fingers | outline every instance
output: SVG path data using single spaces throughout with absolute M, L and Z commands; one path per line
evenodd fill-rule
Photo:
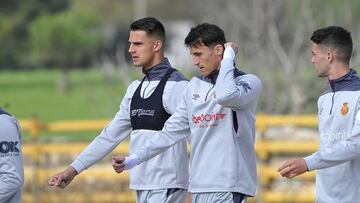
M 112 156 L 112 160 L 118 163 L 123 163 L 125 159 L 125 157 L 123 156 Z
M 289 178 L 290 179 L 295 177 L 300 174 L 296 173 L 291 173 L 285 178 Z
M 278 172 L 282 171 L 284 169 L 290 165 L 288 164 L 290 163 L 286 162 L 284 163 L 278 168 Z
M 291 160 L 284 162 L 278 169 L 278 171 L 282 177 L 289 177 L 289 175 L 293 173 L 296 168 L 292 163 L 292 160 Z
M 232 42 L 228 42 L 224 44 L 225 48 L 228 46 L 230 46 L 234 51 L 236 55 L 238 52 L 238 45 Z
M 53 176 L 48 182 L 49 186 L 53 187 L 57 187 L 64 188 L 68 185 L 64 183 L 66 182 L 62 180 L 61 176 Z
M 125 159 L 125 157 L 119 156 L 115 157 L 117 156 L 113 156 L 112 159 L 112 163 L 113 169 L 114 169 L 116 173 L 120 173 L 124 171 L 125 167 L 125 164 L 123 163 Z
M 66 170 L 64 171 L 59 173 L 53 176 L 48 182 L 49 185 L 53 187 L 65 188 L 72 180 L 74 176 L 72 176 L 72 174 L 67 173 Z
M 53 177 L 48 181 L 48 185 L 51 186 L 55 186 L 56 182 L 55 178 L 57 178 L 55 176 Z
M 291 178 L 293 178 L 306 172 L 307 171 L 307 167 L 306 162 L 301 158 L 297 158 L 299 159 L 295 159 L 287 161 L 278 168 L 278 171 L 282 177 Z
M 115 172 L 120 173 L 124 171 L 125 167 L 123 164 L 119 166 L 114 166 L 113 164 L 113 170 L 114 168 Z
M 295 169 L 290 166 L 289 166 L 285 168 L 280 171 L 280 175 L 283 177 L 288 177 L 293 171 Z

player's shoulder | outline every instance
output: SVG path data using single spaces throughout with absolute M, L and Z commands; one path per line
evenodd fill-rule
M 18 129 L 18 123 L 15 117 L 14 117 L 9 114 L 0 114 L 0 131 L 2 132 L 17 131 Z
M 188 81 L 188 80 L 181 72 L 176 69 L 174 69 L 174 71 L 170 76 L 168 80 L 169 81 L 173 81 L 177 82 L 184 81 Z

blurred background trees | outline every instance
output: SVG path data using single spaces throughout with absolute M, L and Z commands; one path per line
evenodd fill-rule
M 62 71 L 62 73 L 59 84 L 59 90 L 64 93 L 68 88 L 68 72 L 71 68 L 88 67 L 92 65 L 99 51 L 101 40 L 101 33 L 99 28 L 100 18 L 94 13 L 74 9 L 53 15 L 45 14 L 39 17 L 30 24 L 30 38 L 31 50 L 30 55 L 34 65 L 38 62 L 38 66 L 43 66 L 53 68 L 59 67 Z
M 325 2 L 321 0 L 229 0 L 225 1 L 211 0 L 135 0 L 131 1 L 125 0 L 31 0 L 27 1 L 13 0 L 1 0 L 0 5 L 0 70 L 23 71 L 49 69 L 60 70 L 60 75 L 57 82 L 58 90 L 65 93 L 69 87 L 69 72 L 73 70 L 96 70 L 105 80 L 109 88 L 118 80 L 125 86 L 131 82 L 132 69 L 127 52 L 129 24 L 135 19 L 147 16 L 154 16 L 163 22 L 167 30 L 167 55 L 175 67 L 184 70 L 190 76 L 197 74 L 191 63 L 190 55 L 183 45 L 183 39 L 191 27 L 202 22 L 215 23 L 225 30 L 228 40 L 237 42 L 241 48 L 237 58 L 238 67 L 248 72 L 257 74 L 262 80 L 264 89 L 259 102 L 259 111 L 267 113 L 315 113 L 317 96 L 323 91 L 327 84 L 326 79 L 319 81 L 311 64 L 310 36 L 315 29 L 330 25 L 341 25 L 352 32 L 354 43 L 354 51 L 351 66 L 357 69 L 360 58 L 358 54 L 360 33 L 359 16 L 360 2 L 355 0 L 342 1 L 330 0 Z M 109 98 L 116 97 L 112 93 Z
M 238 59 L 239 67 L 260 76 L 264 84 L 263 90 L 259 104 L 261 111 L 269 113 L 291 113 L 296 114 L 308 112 L 316 113 L 316 103 L 318 95 L 326 88 L 326 79 L 322 83 L 317 80 L 316 74 L 310 62 L 311 54 L 311 44 L 310 37 L 313 31 L 319 28 L 331 25 L 338 25 L 344 27 L 352 32 L 354 44 L 354 53 L 351 65 L 356 69 L 359 64 L 359 57 L 357 53 L 359 46 L 359 26 L 356 22 L 359 16 L 360 1 L 341 1 L 331 0 L 326 2 L 319 0 L 299 0 L 295 1 L 273 0 L 230 0 L 223 2 L 212 0 L 193 1 L 193 6 L 199 8 L 198 12 L 202 13 L 200 21 L 209 21 L 221 26 L 227 34 L 227 40 L 238 42 L 241 48 Z

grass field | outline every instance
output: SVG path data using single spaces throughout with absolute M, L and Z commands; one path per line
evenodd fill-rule
M 118 72 L 112 76 L 114 78 L 107 79 L 97 70 L 79 70 L 71 71 L 69 75 L 70 89 L 66 94 L 62 94 L 57 88 L 57 84 L 60 77 L 60 71 L 54 70 L 25 71 L 15 72 L 0 72 L 0 106 L 4 107 L 19 119 L 28 119 L 35 115 L 43 122 L 47 122 L 63 120 L 78 120 L 112 118 L 119 108 L 119 104 L 126 91 L 126 84 L 122 84 L 117 75 L 122 73 Z M 85 132 L 83 133 L 76 133 L 76 138 L 82 140 L 97 135 L 94 133 Z M 132 79 L 134 79 L 142 73 L 136 70 L 132 74 Z M 45 138 L 51 134 L 41 135 Z
M 121 84 L 119 80 L 114 79 L 110 84 L 99 71 L 93 70 L 78 70 L 70 72 L 69 77 L 71 88 L 66 94 L 62 94 L 57 88 L 57 84 L 60 76 L 60 72 L 53 70 L 41 70 L 43 71 L 15 72 L 0 72 L 0 106 L 4 106 L 13 114 L 17 117 L 23 119 L 27 119 L 34 115 L 45 121 L 80 119 L 99 119 L 112 117 L 117 110 L 120 102 L 126 90 L 126 84 Z

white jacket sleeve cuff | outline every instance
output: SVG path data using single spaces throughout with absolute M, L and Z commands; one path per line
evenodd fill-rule
M 124 164 L 125 166 L 125 170 L 129 170 L 136 166 L 140 163 L 140 159 L 138 155 L 134 154 L 131 155 L 125 158 Z
M 313 170 L 318 169 L 320 168 L 320 164 L 319 161 L 316 156 L 316 153 L 313 154 L 309 156 L 305 157 L 304 158 L 304 159 L 307 165 L 308 169 L 308 171 L 312 171 Z
M 234 60 L 236 55 L 233 49 L 229 46 L 228 45 L 225 49 L 223 57 L 223 59 L 229 59 Z
M 71 162 L 71 165 L 77 172 L 79 174 L 86 169 L 86 167 L 80 160 L 76 159 L 72 164 Z

